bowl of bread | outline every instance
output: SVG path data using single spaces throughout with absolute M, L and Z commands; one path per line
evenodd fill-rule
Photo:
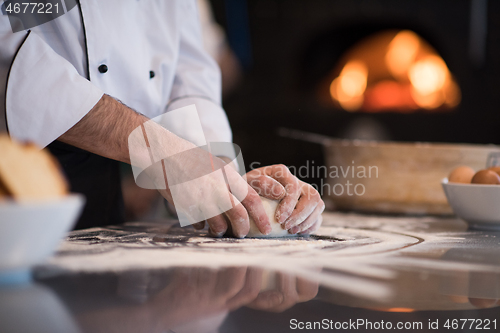
M 447 179 L 443 179 L 442 184 L 447 199 L 455 214 L 468 223 L 470 227 L 475 229 L 500 230 L 500 166 L 495 166 L 480 170 L 476 170 L 468 166 L 460 166 L 452 170 Z
M 47 151 L 39 148 L 32 144 L 23 144 L 12 140 L 6 135 L 0 135 L 0 282 L 7 280 L 9 275 L 14 276 L 18 273 L 28 272 L 32 266 L 40 263 L 53 254 L 63 237 L 72 229 L 78 218 L 85 200 L 82 195 L 68 193 L 68 185 L 55 158 Z

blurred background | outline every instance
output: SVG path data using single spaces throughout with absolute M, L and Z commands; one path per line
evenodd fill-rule
M 290 139 L 279 135 L 279 128 L 299 130 L 338 138 L 467 143 L 500 143 L 498 82 L 500 75 L 500 2 L 483 0 L 375 0 L 208 0 L 215 22 L 222 28 L 234 59 L 219 57 L 224 79 L 224 105 L 234 133 L 234 140 L 243 150 L 247 171 L 253 161 L 263 164 L 282 163 L 298 167 L 314 161 L 316 165 L 324 163 L 321 145 Z M 228 79 L 228 72 L 235 74 Z
M 198 0 L 205 49 L 215 58 L 221 67 L 223 87 L 223 104 L 233 130 L 233 141 L 241 147 L 247 171 L 260 166 L 281 163 L 294 168 L 296 176 L 321 188 L 324 180 L 318 172 L 311 172 L 326 164 L 322 144 L 307 142 L 306 132 L 335 138 L 421 142 L 500 144 L 500 84 L 500 2 L 488 0 L 203 0 Z M 163 206 L 157 192 L 138 188 L 129 176 L 123 183 L 128 219 L 137 219 L 150 210 L 151 202 L 159 202 L 158 207 Z

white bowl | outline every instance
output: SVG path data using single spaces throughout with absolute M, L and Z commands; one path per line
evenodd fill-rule
M 6 275 L 13 272 L 27 271 L 34 265 L 40 263 L 54 253 L 65 234 L 72 229 L 79 216 L 85 200 L 82 195 L 72 194 L 62 198 L 44 201 L 16 202 L 9 200 L 0 202 L 0 274 Z
M 442 182 L 442 186 L 446 195 L 448 202 L 456 215 L 467 222 L 471 228 L 493 230 L 500 230 L 500 185 L 465 184 L 457 183 L 451 183 L 445 178 Z

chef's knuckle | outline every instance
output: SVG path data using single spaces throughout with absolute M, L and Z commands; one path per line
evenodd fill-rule
M 246 297 L 246 299 L 249 301 L 253 300 L 258 297 L 259 293 L 260 293 L 261 287 L 259 284 L 251 284 L 249 288 Z
M 273 171 L 274 175 L 278 178 L 288 178 L 292 175 L 289 169 L 286 165 L 282 164 L 277 164 L 273 166 Z
M 308 198 L 315 201 L 319 201 L 320 197 L 319 193 L 318 192 L 312 185 L 308 184 L 304 187 L 304 191 Z
M 286 170 L 288 171 L 288 167 L 286 165 L 282 164 L 276 164 L 276 166 L 275 164 L 276 168 L 283 170 L 283 171 Z
M 285 185 L 285 190 L 288 194 L 296 196 L 300 195 L 300 192 L 298 188 L 295 183 L 291 182 L 290 182 Z
M 253 179 L 248 182 L 251 187 L 256 191 L 257 191 L 257 194 L 260 190 L 261 182 L 259 179 Z
M 258 205 L 260 202 L 260 198 L 258 197 L 262 194 L 262 190 L 260 187 L 253 190 L 249 190 L 245 199 L 245 202 L 253 206 L 254 205 Z

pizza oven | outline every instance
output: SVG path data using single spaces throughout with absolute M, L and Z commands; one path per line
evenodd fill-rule
M 321 164 L 321 148 L 278 136 L 280 128 L 294 129 L 338 138 L 441 142 L 500 143 L 499 121 L 500 33 L 500 3 L 484 0 L 439 1 L 413 0 L 402 1 L 392 0 L 367 1 L 363 0 L 213 0 L 216 17 L 227 29 L 230 43 L 235 51 L 246 56 L 246 77 L 236 92 L 224 102 L 235 133 L 235 141 L 242 147 L 246 162 L 260 161 L 264 164 L 283 161 L 292 165 L 303 165 L 305 160 L 315 160 Z M 238 12 L 245 20 L 236 20 Z

